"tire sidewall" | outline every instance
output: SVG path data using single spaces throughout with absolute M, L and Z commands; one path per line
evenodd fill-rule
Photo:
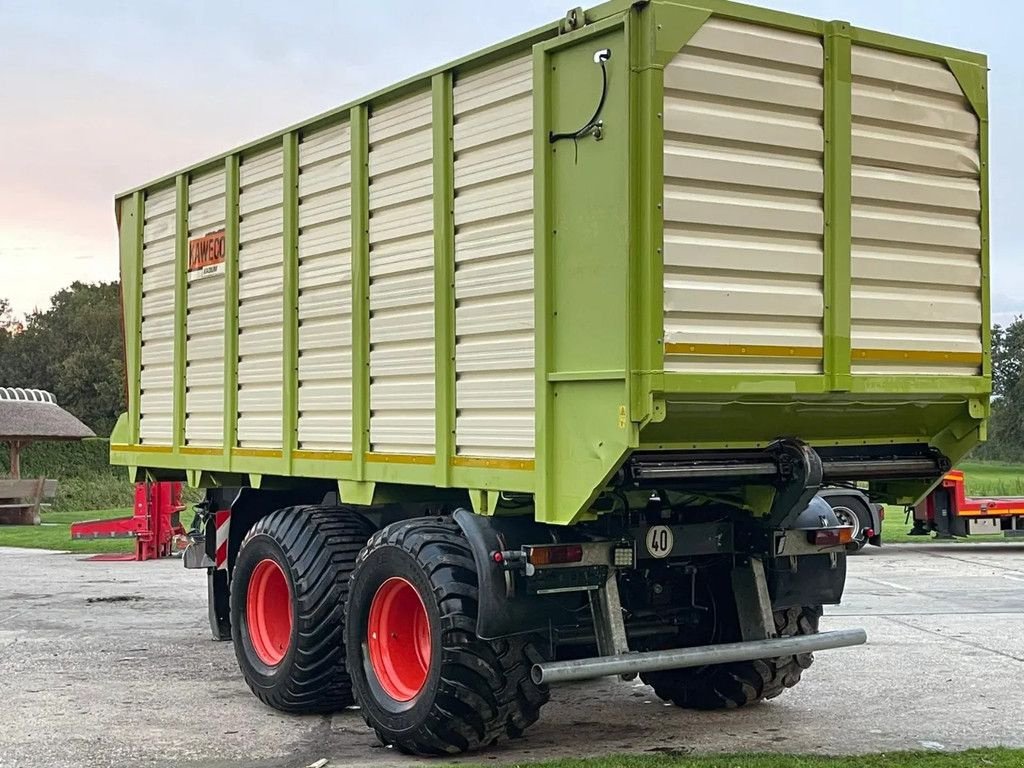
M 350 586 L 345 634 L 347 666 L 356 700 L 372 719 L 393 733 L 412 731 L 422 725 L 431 713 L 441 683 L 442 647 L 440 610 L 434 595 L 433 585 L 416 559 L 402 548 L 392 545 L 384 545 L 369 552 L 353 574 Z M 408 702 L 400 702 L 390 697 L 381 687 L 370 663 L 367 645 L 370 607 L 378 589 L 388 579 L 396 576 L 405 579 L 415 588 L 423 602 L 428 619 L 431 643 L 431 656 L 426 679 L 420 692 Z
M 250 684 L 271 691 L 286 683 L 296 653 L 299 618 L 296 614 L 295 597 L 296 593 L 293 570 L 282 548 L 271 536 L 264 534 L 254 534 L 243 543 L 236 561 L 232 576 L 230 606 L 232 637 L 238 663 L 243 667 Z M 260 659 L 252 645 L 247 616 L 247 595 L 252 575 L 258 563 L 269 558 L 280 566 L 286 577 L 290 594 L 291 630 L 287 652 L 277 665 L 269 666 Z
M 856 553 L 868 545 L 867 529 L 874 527 L 874 522 L 870 511 L 857 496 L 833 495 L 825 498 L 835 513 L 837 507 L 841 507 L 849 512 L 856 520 L 859 527 L 856 538 L 846 545 L 846 552 Z

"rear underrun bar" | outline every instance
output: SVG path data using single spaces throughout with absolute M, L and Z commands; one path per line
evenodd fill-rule
M 537 685 L 568 681 L 710 665 L 779 657 L 865 644 L 867 637 L 864 629 L 849 629 L 810 635 L 731 643 L 660 651 L 635 652 L 585 659 L 537 663 L 532 667 L 531 676 Z

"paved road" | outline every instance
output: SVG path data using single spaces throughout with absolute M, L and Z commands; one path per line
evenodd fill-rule
M 612 752 L 757 750 L 831 753 L 922 748 L 953 749 L 991 745 L 1024 746 L 1024 731 L 1019 726 L 1024 680 L 1024 548 L 1016 545 L 905 545 L 870 551 L 851 559 L 847 600 L 827 613 L 823 629 L 862 626 L 869 632 L 869 646 L 822 653 L 802 684 L 771 702 L 740 712 L 694 713 L 663 705 L 645 685 L 619 682 L 582 683 L 557 688 L 540 721 L 525 737 L 462 762 L 512 762 L 564 755 L 585 756 Z M 0 766 L 183 766 L 301 768 L 322 757 L 333 766 L 382 766 L 426 764 L 380 749 L 355 710 L 330 717 L 288 717 L 261 706 L 240 680 L 230 644 L 207 640 L 204 578 L 172 561 L 141 563 L 97 563 L 62 554 L 0 548 Z

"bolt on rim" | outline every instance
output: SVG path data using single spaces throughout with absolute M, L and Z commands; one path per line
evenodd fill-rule
M 267 558 L 257 563 L 250 578 L 246 600 L 246 618 L 249 636 L 253 649 L 260 661 L 269 666 L 276 666 L 283 660 L 290 646 L 292 628 L 291 593 L 287 578 L 281 566 L 274 560 Z
M 387 695 L 399 702 L 410 702 L 422 691 L 426 683 L 430 662 L 432 645 L 429 621 L 425 605 L 418 591 L 407 579 L 392 576 L 381 584 L 371 602 L 367 632 L 367 645 L 370 664 L 381 687 Z

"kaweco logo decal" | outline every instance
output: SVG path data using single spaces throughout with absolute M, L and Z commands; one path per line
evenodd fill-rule
M 188 241 L 188 270 L 190 278 L 222 273 L 225 256 L 225 230 L 222 229 Z

